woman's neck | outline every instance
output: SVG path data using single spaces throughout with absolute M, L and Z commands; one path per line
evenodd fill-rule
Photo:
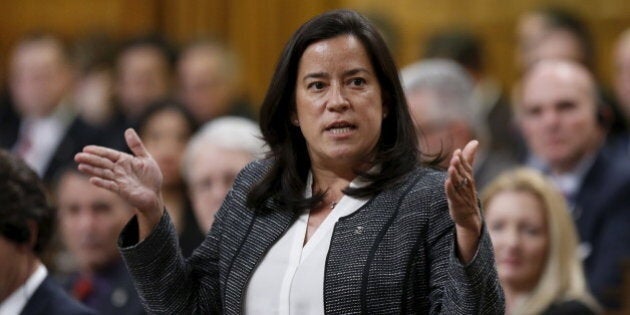
M 350 177 L 349 175 L 340 175 L 334 172 L 329 171 L 325 170 L 312 170 L 313 182 L 311 187 L 313 194 L 320 192 L 326 192 L 325 201 L 335 202 L 339 200 L 343 194 L 343 190 L 347 187 L 352 180 L 354 176 Z
M 516 306 L 531 293 L 531 289 L 521 288 L 505 284 L 502 284 L 505 296 L 506 314 L 511 314 Z
M 347 163 L 339 162 L 337 163 L 333 162 L 326 163 L 320 162 L 320 163 L 312 162 L 311 169 L 313 176 L 313 180 L 320 188 L 333 187 L 340 183 L 345 183 L 344 187 L 356 177 L 356 171 L 365 171 L 369 170 L 371 166 L 366 163 Z

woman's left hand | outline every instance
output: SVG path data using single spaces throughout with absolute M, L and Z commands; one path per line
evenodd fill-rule
M 479 143 L 474 139 L 465 146 L 463 150 L 457 149 L 453 153 L 448 170 L 448 176 L 445 182 L 445 188 L 450 214 L 455 223 L 459 258 L 464 263 L 470 262 L 474 256 L 477 250 L 479 238 L 481 234 L 482 222 L 480 210 L 478 203 L 472 167 Z

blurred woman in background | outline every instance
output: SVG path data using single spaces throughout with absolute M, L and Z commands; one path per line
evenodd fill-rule
M 577 252 L 578 241 L 576 232 L 563 197 L 541 174 L 534 170 L 523 168 L 504 173 L 492 182 L 481 195 L 487 227 L 493 243 L 499 278 L 505 293 L 507 314 L 595 314 L 598 309 L 595 301 L 587 291 L 582 265 Z
M 168 100 L 154 102 L 140 117 L 138 121 L 138 128 L 139 134 L 147 149 L 155 159 L 163 175 L 163 188 L 162 192 L 165 205 L 173 221 L 179 236 L 179 243 L 185 257 L 189 256 L 192 252 L 203 240 L 203 235 L 198 231 L 191 205 L 186 193 L 186 188 L 180 171 L 180 167 L 186 145 L 196 130 L 197 126 L 191 114 L 182 106 L 175 102 Z

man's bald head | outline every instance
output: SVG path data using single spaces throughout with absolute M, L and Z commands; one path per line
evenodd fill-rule
M 603 130 L 599 124 L 597 117 L 598 105 L 596 87 L 593 77 L 585 67 L 575 62 L 566 60 L 546 60 L 535 64 L 524 76 L 521 97 L 516 106 L 515 112 L 520 126 L 530 151 L 544 162 L 554 171 L 560 173 L 570 171 L 587 156 L 595 152 L 601 145 L 603 141 Z
M 590 71 L 583 65 L 574 61 L 563 59 L 546 59 L 535 63 L 525 74 L 522 79 L 523 89 L 523 93 L 526 89 L 528 84 L 540 79 L 541 78 L 551 78 L 555 80 L 579 85 L 580 90 L 588 94 L 593 100 L 594 105 L 597 105 L 597 86 L 594 78 Z

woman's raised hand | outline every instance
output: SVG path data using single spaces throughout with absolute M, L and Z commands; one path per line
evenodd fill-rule
M 448 170 L 448 175 L 445 183 L 445 187 L 449 208 L 450 214 L 455 223 L 456 227 L 458 250 L 461 260 L 465 263 L 469 262 L 474 256 L 477 250 L 478 241 L 481 234 L 482 222 L 480 210 L 477 199 L 477 193 L 474 180 L 472 167 L 479 143 L 474 139 L 465 146 L 463 150 L 457 149 L 453 153 Z
M 99 146 L 87 146 L 75 156 L 75 161 L 79 163 L 78 170 L 90 176 L 90 182 L 95 185 L 117 193 L 124 199 L 138 210 L 141 239 L 148 235 L 142 232 L 149 232 L 160 220 L 164 206 L 161 194 L 162 174 L 156 162 L 147 151 L 136 132 L 132 129 L 126 129 L 125 134 L 125 141 L 134 155 Z

